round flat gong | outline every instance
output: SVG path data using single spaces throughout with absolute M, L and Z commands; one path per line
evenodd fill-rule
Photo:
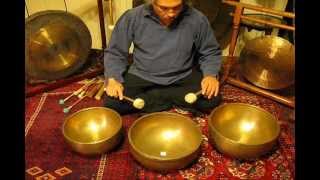
M 25 26 L 26 31 L 25 32 L 25 62 L 26 74 L 30 79 L 53 80 L 64 78 L 76 72 L 86 61 L 91 48 L 92 41 L 90 33 L 87 27 L 81 19 L 73 14 L 58 10 L 48 10 L 36 13 L 26 19 Z
M 242 75 L 249 81 L 255 85 L 262 88 L 267 89 L 274 90 L 283 89 L 288 87 L 294 83 L 295 77 L 295 46 L 285 39 L 277 36 L 269 36 L 258 37 L 251 40 L 246 43 L 245 46 L 241 52 L 239 59 L 240 66 Z

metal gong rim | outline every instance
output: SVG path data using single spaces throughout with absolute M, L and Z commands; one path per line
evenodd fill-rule
M 232 23 L 232 17 L 228 14 L 232 12 L 233 12 L 233 7 L 223 3 L 222 2 L 221 0 L 186 0 L 186 3 L 190 6 L 195 8 L 203 13 L 208 19 L 216 37 L 216 38 L 220 45 L 222 49 L 226 47 L 231 37 Z M 150 0 L 133 0 L 133 7 L 136 7 L 142 4 L 150 2 Z
M 92 43 L 91 35 L 87 27 L 79 17 L 67 12 L 59 10 L 49 10 L 36 13 L 27 18 L 25 24 L 25 71 L 29 79 L 54 80 L 66 77 L 79 70 L 86 61 L 90 51 Z
M 240 54 L 239 61 L 241 73 L 246 79 L 255 85 L 259 87 L 272 90 L 276 90 L 286 88 L 293 84 L 294 84 L 295 72 L 295 62 L 294 45 L 285 39 L 275 36 L 263 36 L 248 41 L 243 49 Z

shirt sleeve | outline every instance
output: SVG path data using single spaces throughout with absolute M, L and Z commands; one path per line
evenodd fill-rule
M 196 43 L 196 48 L 198 51 L 200 68 L 202 71 L 204 76 L 207 75 L 212 75 L 216 76 L 219 72 L 221 67 L 222 59 L 222 51 L 221 51 L 219 43 L 217 41 L 213 31 L 207 18 L 203 16 L 203 21 L 201 21 L 199 33 L 196 40 L 195 45 Z
M 128 60 L 129 48 L 131 44 L 133 37 L 133 32 L 132 25 L 133 27 L 132 19 L 133 19 L 131 14 L 130 16 L 130 11 L 128 10 L 119 18 L 112 33 L 108 47 L 105 49 L 104 54 L 104 74 L 105 78 L 113 78 L 120 82 L 124 82 L 123 75 L 122 77 L 123 73 L 126 71 L 128 64 L 129 66 Z

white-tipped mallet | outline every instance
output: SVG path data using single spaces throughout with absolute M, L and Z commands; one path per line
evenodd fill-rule
M 145 103 L 145 101 L 144 100 L 140 98 L 132 99 L 126 96 L 123 96 L 124 99 L 131 102 L 133 104 L 133 108 L 134 107 L 138 109 L 142 109 L 144 107 Z
M 201 94 L 202 90 L 197 91 L 199 92 L 193 93 L 189 93 L 185 95 L 185 98 L 184 98 L 187 103 L 192 104 L 197 100 L 197 96 Z

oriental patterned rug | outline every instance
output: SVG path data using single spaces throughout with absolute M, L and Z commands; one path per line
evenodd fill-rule
M 278 141 L 278 145 L 269 153 L 253 161 L 241 161 L 227 157 L 216 150 L 208 141 L 208 115 L 205 114 L 199 117 L 194 117 L 188 112 L 177 109 L 172 109 L 171 111 L 188 115 L 199 125 L 203 133 L 202 153 L 196 162 L 183 170 L 162 174 L 146 169 L 133 159 L 129 152 L 127 137 L 122 141 L 121 145 L 111 152 L 100 156 L 92 157 L 85 157 L 73 152 L 64 141 L 61 129 L 64 119 L 68 114 L 63 113 L 63 107 L 58 104 L 59 99 L 62 99 L 81 86 L 79 83 L 73 83 L 69 85 L 53 91 L 37 95 L 26 99 L 25 124 L 25 179 L 29 180 L 33 179 L 42 180 L 60 179 L 65 180 L 87 180 L 100 179 L 104 180 L 113 179 L 208 179 L 228 180 L 249 179 L 295 179 L 295 142 L 294 121 L 292 121 L 292 110 L 280 104 L 273 101 L 245 91 L 227 84 L 220 89 L 223 96 L 223 103 L 238 102 L 246 103 L 258 106 L 268 111 L 277 117 L 281 126 L 281 133 Z M 87 98 L 74 107 L 69 114 L 86 107 L 101 106 L 103 102 Z M 138 114 L 123 116 L 123 124 L 126 134 L 131 125 L 140 115 Z M 67 103 L 71 103 L 76 99 L 72 99 Z

